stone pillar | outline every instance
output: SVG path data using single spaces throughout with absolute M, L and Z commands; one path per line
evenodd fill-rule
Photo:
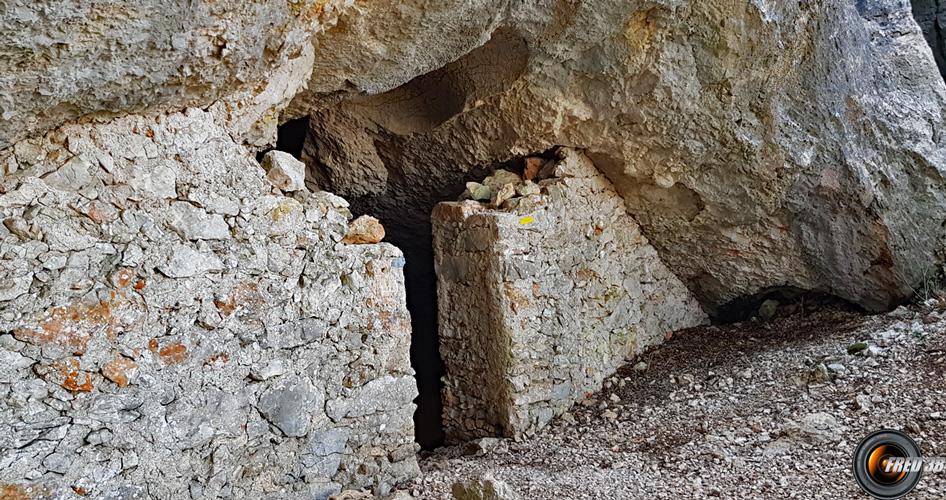
M 440 203 L 432 213 L 438 285 L 441 351 L 447 372 L 444 391 L 444 424 L 448 440 L 455 442 L 485 436 L 517 437 L 534 433 L 589 392 L 599 389 L 603 380 L 629 359 L 664 340 L 668 332 L 705 323 L 707 317 L 684 284 L 666 268 L 624 207 L 622 198 L 583 154 L 563 149 L 559 161 L 545 169 L 556 177 L 540 181 L 541 192 L 512 200 L 510 209 L 494 209 L 475 201 Z

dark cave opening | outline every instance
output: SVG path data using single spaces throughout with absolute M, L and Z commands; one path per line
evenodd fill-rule
M 309 117 L 305 116 L 300 118 L 288 121 L 281 125 L 278 130 L 276 149 L 282 151 L 292 154 L 296 158 L 300 160 L 309 125 Z
M 256 154 L 257 161 L 262 161 L 266 152 L 274 149 L 280 151 L 287 152 L 297 159 L 301 159 L 305 139 L 308 132 L 309 124 L 309 117 L 305 116 L 300 118 L 287 121 L 278 127 L 277 138 L 277 142 L 275 147 L 262 150 Z
M 940 0 L 912 0 L 911 4 L 913 16 L 920 27 L 928 44 L 932 51 L 936 63 L 942 76 L 946 79 L 946 1 Z
M 423 449 L 430 450 L 443 445 L 445 440 L 442 420 L 441 379 L 445 373 L 439 347 L 437 277 L 435 273 L 431 216 L 434 206 L 439 202 L 456 200 L 463 192 L 467 181 L 479 181 L 494 171 L 501 168 L 521 173 L 524 168 L 522 157 L 474 169 L 466 173 L 438 183 L 438 187 L 428 192 L 414 204 L 408 205 L 384 202 L 373 197 L 349 200 L 354 215 L 367 214 L 377 217 L 386 229 L 386 241 L 398 247 L 404 253 L 406 264 L 404 268 L 407 306 L 410 312 L 412 328 L 411 359 L 418 387 L 417 409 L 414 416 L 416 441 Z M 548 157 L 552 153 L 540 153 Z
M 799 314 L 805 315 L 827 307 L 831 307 L 847 311 L 863 313 L 863 309 L 850 302 L 838 297 L 827 293 L 811 291 L 789 286 L 767 288 L 754 294 L 736 298 L 710 312 L 711 321 L 715 324 L 727 324 L 741 322 L 755 317 L 767 321 L 777 318 Z

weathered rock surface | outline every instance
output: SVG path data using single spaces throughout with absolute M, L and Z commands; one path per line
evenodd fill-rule
M 246 131 L 255 126 L 274 132 L 277 119 L 276 104 L 294 94 L 310 75 L 313 60 L 310 37 L 335 23 L 338 11 L 351 5 L 352 0 L 304 0 L 284 2 L 264 1 L 245 2 L 183 1 L 99 2 L 88 0 L 65 1 L 15 1 L 5 2 L 0 21 L 0 148 L 83 115 L 106 116 L 157 108 L 170 109 L 191 105 L 208 105 L 221 98 L 228 100 L 219 113 L 230 116 L 233 126 Z
M 686 282 L 710 311 L 736 298 L 783 285 L 832 294 L 877 311 L 910 296 L 914 288 L 935 272 L 946 216 L 943 134 L 946 88 L 907 3 L 895 0 L 801 2 L 737 0 L 723 3 L 700 1 L 652 2 L 639 1 L 439 2 L 412 1 L 364 5 L 342 18 L 339 28 L 319 41 L 321 52 L 309 91 L 293 101 L 292 113 L 312 115 L 305 159 L 324 185 L 352 199 L 364 211 L 378 214 L 399 206 L 428 207 L 432 198 L 461 189 L 473 170 L 563 144 L 583 149 L 617 186 L 634 218 L 669 268 Z M 468 13 L 444 21 L 444 12 Z
M 511 199 L 514 204 L 509 210 L 492 210 L 474 201 L 438 204 L 433 213 L 435 263 L 438 277 L 440 348 L 446 369 L 444 400 L 444 427 L 448 441 L 458 442 L 485 436 L 517 437 L 532 434 L 593 390 L 628 359 L 664 340 L 668 332 L 701 324 L 708 319 L 691 293 L 663 264 L 626 211 L 621 197 L 584 155 L 563 148 L 553 171 L 560 177 L 539 181 L 543 194 Z M 515 174 L 507 172 L 490 177 L 507 187 Z
M 283 191 L 288 192 L 299 191 L 305 189 L 305 164 L 301 162 L 288 153 L 274 150 L 266 153 L 262 160 L 261 165 L 267 173 L 267 179 L 276 187 Z
M 16 173 L 0 178 L 0 414 L 0 488 L 32 489 L 56 498 L 73 498 L 73 491 L 99 498 L 323 498 L 346 487 L 368 487 L 383 495 L 396 482 L 417 474 L 412 416 L 416 389 L 409 362 L 410 327 L 405 303 L 401 252 L 388 244 L 350 246 L 341 242 L 350 217 L 345 200 L 324 192 L 283 196 L 268 183 L 263 170 L 215 119 L 214 112 L 194 110 L 148 118 L 132 115 L 101 125 L 70 125 L 0 152 L 0 161 Z

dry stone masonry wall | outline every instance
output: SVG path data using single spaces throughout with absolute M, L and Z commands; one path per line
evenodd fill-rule
M 404 0 L 400 2 L 148 0 L 137 2 L 12 0 L 0 14 L 0 409 L 0 492 L 35 496 L 317 498 L 351 485 L 381 492 L 417 473 L 412 415 L 416 387 L 409 361 L 410 330 L 400 252 L 386 243 L 378 215 L 398 241 L 424 241 L 428 208 L 482 168 L 565 143 L 587 154 L 561 150 L 558 162 L 530 162 L 527 183 L 506 172 L 469 186 L 469 202 L 440 205 L 435 212 L 444 358 L 448 366 L 445 420 L 451 438 L 530 434 L 598 383 L 617 363 L 735 300 L 781 286 L 826 293 L 878 311 L 901 303 L 941 270 L 946 229 L 946 85 L 935 67 L 942 58 L 941 2 L 889 0 L 757 1 L 651 0 Z M 307 171 L 286 154 L 268 153 L 263 169 L 250 155 L 274 143 L 278 123 L 305 115 L 310 125 L 303 150 Z M 305 188 L 307 182 L 346 195 L 365 216 L 352 223 L 344 199 Z
M 684 284 L 668 270 L 624 208 L 623 200 L 583 154 L 561 148 L 559 160 L 550 160 L 538 175 L 541 159 L 529 159 L 525 175 L 531 179 L 521 183 L 517 174 L 499 170 L 482 184 L 470 182 L 467 194 L 475 200 L 437 204 L 433 216 L 434 238 L 438 283 L 441 350 L 447 373 L 443 392 L 446 439 L 454 441 L 497 435 L 516 437 L 534 433 L 589 392 L 599 389 L 602 381 L 628 359 L 664 340 L 668 332 L 701 324 L 708 318 Z M 534 184 L 530 177 L 553 176 Z
M 269 153 L 269 176 L 208 112 L 193 109 L 152 119 L 133 115 L 95 126 L 69 125 L 0 153 L 7 175 L 0 179 L 0 455 L 0 489 L 30 493 L 31 497 L 73 498 L 75 494 L 106 498 L 322 498 L 344 487 L 369 487 L 381 493 L 417 473 L 412 416 L 416 389 L 409 361 L 410 326 L 404 298 L 401 252 L 388 244 L 343 244 L 350 216 L 345 200 L 325 192 L 309 193 L 293 177 L 301 171 L 290 156 Z M 271 180 L 296 193 L 279 192 Z

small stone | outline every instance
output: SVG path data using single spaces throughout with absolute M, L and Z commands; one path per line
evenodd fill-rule
M 0 280 L 0 301 L 10 301 L 28 292 L 32 284 L 34 275 L 33 272 L 22 276 L 8 276 Z
M 899 319 L 908 319 L 913 317 L 914 313 L 905 306 L 899 306 L 893 311 L 888 314 L 888 316 Z
M 612 402 L 617 403 L 621 401 L 621 398 L 616 394 L 612 393 L 609 397 L 609 398 Z
M 760 306 L 758 312 L 758 317 L 764 321 L 769 321 L 774 318 L 778 310 L 779 302 L 775 300 L 769 299 L 763 302 Z
M 309 383 L 303 380 L 285 380 L 262 395 L 257 406 L 261 414 L 271 423 L 282 431 L 286 436 L 299 437 L 306 435 L 312 415 L 313 408 L 318 408 L 322 406 L 319 396 L 311 387 Z
M 524 196 L 537 195 L 541 194 L 541 187 L 536 184 L 530 180 L 528 180 L 521 184 L 516 187 L 516 193 L 520 196 Z
M 378 219 L 367 215 L 363 215 L 354 220 L 349 226 L 348 231 L 343 240 L 344 243 L 351 244 L 376 244 L 383 240 L 385 236 L 385 232 L 384 228 Z
M 462 481 L 455 482 L 451 488 L 453 496 L 456 500 L 517 500 L 521 497 L 505 482 L 495 479 L 492 475 L 486 474 L 480 480 Z
M 305 164 L 298 160 L 288 153 L 280 151 L 269 151 L 265 155 L 260 166 L 267 172 L 266 177 L 274 186 L 282 191 L 288 192 L 305 190 Z
M 492 192 L 489 187 L 477 182 L 466 182 L 466 191 L 463 197 L 465 198 L 483 202 L 488 202 L 492 196 Z
M 472 455 L 477 456 L 489 453 L 498 448 L 502 441 L 501 439 L 497 438 L 486 437 L 471 441 L 466 444 L 463 449 L 464 455 Z
M 502 186 L 493 196 L 490 203 L 494 207 L 498 207 L 502 206 L 505 201 L 510 199 L 515 196 L 515 186 L 511 183 L 507 183 Z
M 329 500 L 371 500 L 376 497 L 367 491 L 357 490 L 346 490 L 334 495 L 329 497 Z
M 162 273 L 171 278 L 183 278 L 196 276 L 211 271 L 221 271 L 223 268 L 223 263 L 219 258 L 212 254 L 205 254 L 185 245 L 177 245 L 171 253 L 166 263 L 158 268 Z
M 44 182 L 51 187 L 63 191 L 77 191 L 82 187 L 91 183 L 93 178 L 90 172 L 92 164 L 80 156 L 74 156 L 57 170 L 49 174 L 43 178 Z
M 501 209 L 506 210 L 512 210 L 516 209 L 519 205 L 522 198 L 515 197 L 505 200 L 500 207 Z
M 36 235 L 31 230 L 29 223 L 23 219 L 18 217 L 11 217 L 4 220 L 3 221 L 4 226 L 13 234 L 25 241 L 26 240 L 34 239 Z
M 604 418 L 608 420 L 616 420 L 618 416 L 614 411 L 610 410 L 606 410 L 600 415 Z
M 264 381 L 277 376 L 284 374 L 286 371 L 285 363 L 281 360 L 273 360 L 264 367 L 259 369 L 254 369 L 250 371 L 250 377 L 255 380 Z
M 168 225 L 185 239 L 190 240 L 222 240 L 231 238 L 229 227 L 221 215 L 217 214 L 209 214 L 205 211 L 187 202 L 173 202 L 170 209 Z
M 503 169 L 499 169 L 489 176 L 484 179 L 483 184 L 488 187 L 494 192 L 498 192 L 501 188 L 507 184 L 511 184 L 514 186 L 520 184 L 522 181 L 521 177 L 517 174 Z
M 847 348 L 847 353 L 850 355 L 854 355 L 859 353 L 867 349 L 869 344 L 860 342 L 850 344 Z
M 855 397 L 855 406 L 860 410 L 865 411 L 869 411 L 873 406 L 870 397 L 862 394 Z
M 102 367 L 101 371 L 103 376 L 115 383 L 120 387 L 126 387 L 129 383 L 130 379 L 138 365 L 132 360 L 119 355 L 116 355 L 113 359 Z
M 70 469 L 72 462 L 72 457 L 62 453 L 53 453 L 44 458 L 42 462 L 43 467 L 52 472 L 63 474 L 67 473 Z
M 813 444 L 820 444 L 840 441 L 842 428 L 836 418 L 826 413 L 820 412 L 807 415 L 800 422 L 787 425 L 785 429 L 786 434 L 792 439 Z
M 827 365 L 828 370 L 829 370 L 838 377 L 842 378 L 848 373 L 848 369 L 843 365 L 839 363 L 834 363 Z
M 642 361 L 637 363 L 636 363 L 633 368 L 635 371 L 642 372 L 647 370 L 648 366 L 647 362 Z

